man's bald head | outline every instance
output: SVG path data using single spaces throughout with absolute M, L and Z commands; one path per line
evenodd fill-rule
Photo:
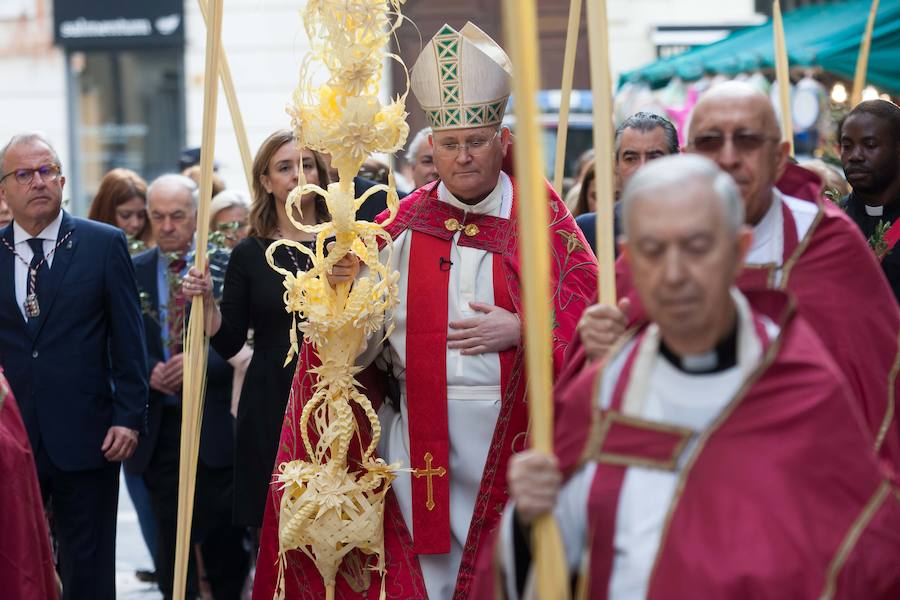
M 773 106 L 765 94 L 743 82 L 727 82 L 711 88 L 695 106 L 689 127 L 687 151 L 700 154 L 715 161 L 719 167 L 730 174 L 738 185 L 745 204 L 747 222 L 753 226 L 759 222 L 771 206 L 773 186 L 785 169 L 790 144 L 781 140 L 781 132 Z
M 728 81 L 714 86 L 705 93 L 694 107 L 693 114 L 703 113 L 709 104 L 714 107 L 738 104 L 750 106 L 757 112 L 762 129 L 768 134 L 776 135 L 780 137 L 782 133 L 774 107 L 766 94 L 745 82 L 737 81 Z M 693 120 L 688 132 L 689 138 L 694 134 Z

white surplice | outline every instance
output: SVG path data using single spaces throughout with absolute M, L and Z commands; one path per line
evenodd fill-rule
M 646 420 L 684 427 L 700 432 L 707 428 L 735 395 L 743 382 L 760 360 L 762 347 L 754 332 L 748 303 L 740 292 L 732 290 L 739 316 L 737 365 L 725 370 L 706 374 L 691 374 L 680 370 L 659 355 L 659 329 L 654 325 L 650 325 L 635 360 L 623 401 L 622 412 Z M 695 451 L 697 435 L 691 438 L 674 472 L 635 466 L 627 467 L 620 494 L 615 523 L 613 567 L 609 587 L 609 600 L 643 600 L 646 596 L 650 574 L 659 546 L 663 527 L 681 471 Z M 578 572 L 586 550 L 588 514 L 587 504 L 596 468 L 596 463 L 589 462 L 569 479 L 560 492 L 554 514 L 559 525 L 570 573 Z M 501 523 L 501 540 L 508 598 L 517 598 L 512 529 L 512 507 L 508 507 Z M 632 339 L 605 369 L 596 401 L 604 409 L 610 406 L 615 385 L 636 342 Z M 767 333 L 771 338 L 778 334 L 778 326 L 764 318 Z M 532 597 L 530 588 L 525 597 Z
M 474 356 L 462 356 L 459 351 L 446 349 L 449 451 L 451 550 L 449 554 L 420 555 L 419 559 L 430 600 L 450 599 L 452 595 L 487 455 L 500 409 L 501 391 L 499 354 L 491 353 Z M 386 404 L 378 411 L 383 430 L 378 453 L 389 462 L 399 462 L 409 468 L 409 427 L 405 388 L 407 295 L 416 293 L 415 274 L 409 274 L 411 231 L 407 230 L 398 235 L 391 246 L 390 267 L 400 272 L 399 287 L 400 304 L 393 312 L 394 329 L 388 339 L 387 353 L 391 367 L 400 384 L 402 395 L 400 412 Z M 480 315 L 469 307 L 470 302 L 494 304 L 493 277 L 493 255 L 487 251 L 457 245 L 460 231 L 452 239 L 450 254 L 451 262 L 448 295 L 448 322 Z M 466 205 L 453 196 L 441 182 L 438 187 L 439 200 L 471 213 L 509 218 L 512 204 L 512 181 L 501 171 L 497 186 L 483 201 L 473 206 Z M 413 536 L 411 474 L 403 471 L 391 485 L 407 526 Z M 375 344 L 382 336 L 371 336 L 369 348 L 359 362 L 365 364 L 373 359 L 379 348 Z M 389 252 L 386 247 L 381 254 L 382 260 L 387 260 Z
M 760 221 L 754 228 L 754 238 L 746 260 L 747 265 L 763 265 L 772 264 L 776 265 L 775 286 L 780 285 L 782 276 L 784 241 L 784 217 L 782 209 L 783 204 L 789 209 L 795 222 L 798 241 L 802 241 L 807 234 L 819 211 L 818 206 L 814 203 L 782 194 L 779 190 L 773 188 L 773 200 L 770 207 Z

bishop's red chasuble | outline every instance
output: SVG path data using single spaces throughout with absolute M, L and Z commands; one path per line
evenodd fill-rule
M 403 231 L 411 233 L 406 342 L 406 396 L 409 415 L 409 453 L 412 466 L 412 531 L 408 530 L 393 492 L 388 495 L 385 522 L 387 573 L 385 584 L 388 598 L 417 599 L 427 598 L 417 555 L 447 553 L 450 543 L 448 436 L 446 370 L 448 281 L 450 264 L 447 258 L 451 243 L 485 250 L 493 255 L 493 303 L 521 316 L 520 271 L 515 193 L 509 219 L 470 213 L 437 199 L 437 182 L 422 188 L 402 200 L 397 217 L 386 229 L 395 240 Z M 491 532 L 496 526 L 507 498 L 505 475 L 508 456 L 524 447 L 527 424 L 523 346 L 499 353 L 501 392 L 500 410 L 489 449 L 456 582 L 454 599 L 472 598 L 471 587 L 477 558 Z M 548 185 L 553 295 L 547 306 L 554 314 L 553 345 L 555 370 L 557 374 L 579 318 L 596 284 L 596 261 L 568 210 Z M 310 397 L 314 375 L 307 370 L 315 364 L 312 349 L 304 343 L 286 414 L 276 465 L 305 456 L 296 427 L 305 401 Z M 272 485 L 267 503 L 253 598 L 272 598 L 277 578 L 279 489 Z M 335 598 L 378 598 L 381 586 L 378 575 L 366 569 L 367 558 L 354 552 L 343 562 Z M 299 552 L 288 553 L 287 598 L 324 598 L 322 581 L 312 562 Z M 376 383 L 364 384 L 377 409 Z

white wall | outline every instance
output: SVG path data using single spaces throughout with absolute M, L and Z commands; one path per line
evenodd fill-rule
M 299 17 L 305 0 L 229 0 L 225 4 L 222 41 L 230 64 L 252 154 L 269 133 L 290 124 L 284 109 L 298 80 L 299 66 L 309 46 Z M 64 52 L 52 46 L 52 20 L 49 0 L 13 0 L 26 12 L 23 20 L 5 12 L 0 13 L 0 140 L 4 141 L 17 131 L 39 129 L 47 134 L 60 153 L 64 166 L 69 165 Z M 620 72 L 639 67 L 655 59 L 655 51 L 649 35 L 657 25 L 745 22 L 753 19 L 753 1 L 746 0 L 608 0 L 611 46 L 611 64 L 615 79 Z M 203 87 L 206 30 L 196 0 L 185 0 L 186 51 L 185 66 L 187 145 L 199 145 L 202 135 Z M 229 187 L 246 190 L 246 184 L 226 102 L 220 89 L 218 106 L 216 157 L 221 164 L 220 173 Z M 440 10 L 444 0 L 425 0 Z
M 261 142 L 276 129 L 288 127 L 290 122 L 285 110 L 298 80 L 300 64 L 309 47 L 305 33 L 301 27 L 300 12 L 305 3 L 297 0 L 229 0 L 225 5 L 222 29 L 222 43 L 231 68 L 236 93 L 247 132 L 251 154 L 255 154 Z M 196 0 L 185 0 L 186 43 L 185 65 L 187 146 L 200 145 L 202 130 L 206 31 Z M 220 85 L 217 113 L 216 158 L 220 164 L 219 172 L 230 188 L 246 190 L 247 186 L 227 104 Z
M 35 15 L 34 4 L 27 4 L 22 0 L 16 0 L 16 4 L 22 8 L 27 18 L 20 20 L 7 11 L 0 14 L 0 146 L 4 145 L 12 135 L 25 131 L 40 131 L 46 135 L 60 156 L 65 174 L 71 165 L 68 152 L 68 123 L 66 99 L 64 53 L 52 45 L 52 18 L 48 13 L 39 21 L 34 19 Z
M 656 60 L 655 48 L 651 40 L 651 34 L 655 27 L 665 25 L 711 25 L 755 22 L 754 0 L 608 0 L 607 6 L 610 34 L 610 52 L 613 81 L 617 80 L 620 73 L 641 67 Z

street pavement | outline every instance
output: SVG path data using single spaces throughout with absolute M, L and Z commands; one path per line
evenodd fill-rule
M 145 583 L 138 580 L 135 575 L 135 570 L 153 570 L 153 563 L 141 534 L 138 519 L 124 480 L 120 478 L 120 488 L 117 522 L 116 565 L 116 587 L 118 600 L 160 600 L 162 596 L 155 583 Z

